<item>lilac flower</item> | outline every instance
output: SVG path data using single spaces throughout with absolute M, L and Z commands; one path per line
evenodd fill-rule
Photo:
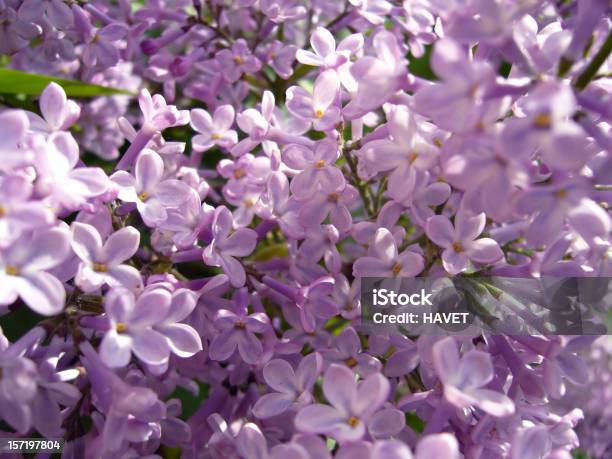
M 117 23 L 108 25 L 98 30 L 92 26 L 85 13 L 79 6 L 73 4 L 72 9 L 76 31 L 79 33 L 86 44 L 83 50 L 82 57 L 84 64 L 89 67 L 93 67 L 98 66 L 103 68 L 107 68 L 115 65 L 119 59 L 119 52 L 113 43 L 123 38 L 127 32 L 127 28 L 122 24 Z
M 289 182 L 285 174 L 281 172 L 276 172 L 271 175 L 268 181 L 266 193 L 261 196 L 261 208 L 258 215 L 265 219 L 275 219 L 284 233 L 295 238 L 302 238 L 304 234 L 304 230 L 298 219 L 298 211 L 300 206 L 295 199 L 290 198 Z
M 179 357 L 184 358 L 191 357 L 202 349 L 201 337 L 193 327 L 185 323 L 180 323 L 185 321 L 195 308 L 197 304 L 197 297 L 195 293 L 188 289 L 180 288 L 171 292 L 172 296 L 170 305 L 167 315 L 153 327 L 155 331 L 159 332 L 167 338 L 168 344 L 172 353 Z
M 392 7 L 391 3 L 385 0 L 349 0 L 350 4 L 357 8 L 360 16 L 361 16 L 373 25 L 380 25 L 384 20 L 384 16 L 390 13 Z
M 37 385 L 36 380 L 37 373 L 35 364 L 29 359 L 9 354 L 9 352 L 5 351 L 0 355 L 0 367 L 3 376 L 0 380 L 0 418 L 4 419 L 9 425 L 19 433 L 25 434 L 31 427 L 32 417 L 31 404 L 36 394 Z
M 120 377 L 107 367 L 88 342 L 84 342 L 79 348 L 85 357 L 81 359 L 90 379 L 96 408 L 105 415 L 104 423 L 99 428 L 101 439 L 101 447 L 106 455 L 122 449 L 122 445 L 131 441 L 142 442 L 151 438 L 155 431 L 159 431 L 159 421 L 165 417 L 165 405 L 159 401 L 156 393 L 148 387 L 132 386 L 124 381 Z
M 329 192 L 323 192 L 320 190 L 315 193 L 312 199 L 302 204 L 299 214 L 300 223 L 306 227 L 320 224 L 329 216 L 330 222 L 340 231 L 346 231 L 350 229 L 351 223 L 351 217 L 348 208 L 356 199 L 358 195 L 357 190 L 350 185 L 346 185 L 343 189 L 339 189 Z
M 364 41 L 363 35 L 359 33 L 353 34 L 343 39 L 337 46 L 333 36 L 326 28 L 318 27 L 312 34 L 310 40 L 314 53 L 304 50 L 297 50 L 296 59 L 301 63 L 326 69 L 335 69 L 349 61 L 350 56 L 360 50 L 363 46 Z
M 212 220 L 214 211 L 212 206 L 201 202 L 200 197 L 195 189 L 189 189 L 188 195 L 181 207 L 168 209 L 167 214 L 167 218 L 161 226 L 162 229 L 173 232 L 172 240 L 178 249 L 187 249 L 192 247 L 201 234 L 207 232 Z
M 104 194 L 110 187 L 110 181 L 101 168 L 89 167 L 76 167 L 79 160 L 79 150 L 78 145 L 72 136 L 65 132 L 58 132 L 50 135 L 47 142 L 36 145 L 35 157 L 36 161 L 36 167 L 40 175 L 36 184 L 37 192 L 47 197 L 51 206 L 67 210 L 77 210 L 90 199 Z
M 0 181 L 0 247 L 7 247 L 18 239 L 24 232 L 38 228 L 42 228 L 53 225 L 54 217 L 52 213 L 42 202 L 31 199 L 34 189 L 33 185 L 22 176 L 4 176 Z
M 24 20 L 39 23 L 43 13 L 51 24 L 59 29 L 65 29 L 72 25 L 73 19 L 72 11 L 68 5 L 58 0 L 46 0 L 42 2 L 42 5 L 34 0 L 27 0 L 22 3 L 19 9 L 19 17 Z
M 363 56 L 350 67 L 350 73 L 357 83 L 356 93 L 351 101 L 343 108 L 343 115 L 345 119 L 352 120 L 362 117 L 386 101 L 402 87 L 406 85 L 406 66 L 403 53 L 399 47 L 395 36 L 388 31 L 382 30 L 374 35 L 373 44 L 379 57 Z
M 263 313 L 247 314 L 248 293 L 240 289 L 236 294 L 235 300 L 238 311 L 237 313 L 223 308 L 217 312 L 214 319 L 214 325 L 220 332 L 213 340 L 210 345 L 209 354 L 211 359 L 222 361 L 229 359 L 237 349 L 242 359 L 249 364 L 258 364 L 262 357 L 263 351 L 261 343 L 254 333 L 264 333 L 269 328 L 269 318 Z
M 379 228 L 376 233 L 368 256 L 360 258 L 353 264 L 353 274 L 357 277 L 414 277 L 424 269 L 424 261 L 422 256 L 410 250 L 406 250 L 402 253 L 398 253 L 398 249 L 392 234 L 385 228 Z
M 244 139 L 237 144 L 231 151 L 234 156 L 240 156 L 250 151 L 259 143 L 265 139 L 270 129 L 275 101 L 273 94 L 268 91 L 264 91 L 261 104 L 261 111 L 254 109 L 248 109 L 238 115 L 236 121 L 241 130 L 248 134 L 248 138 Z
M 203 254 L 204 262 L 212 266 L 220 266 L 229 277 L 233 286 L 238 287 L 243 286 L 246 280 L 246 276 L 244 268 L 240 262 L 233 257 L 243 257 L 248 255 L 254 250 L 257 239 L 257 233 L 251 229 L 243 228 L 232 231 L 233 219 L 229 210 L 225 206 L 221 206 L 216 209 L 213 217 L 212 226 L 213 240 L 206 248 Z
M 300 255 L 312 263 L 317 263 L 323 258 L 326 267 L 330 273 L 340 273 L 342 261 L 341 256 L 337 249 L 336 245 L 340 238 L 338 229 L 332 225 L 325 225 L 313 230 L 309 228 L 304 241 L 301 245 L 299 251 Z
M 269 63 L 269 64 L 281 78 L 287 79 L 293 74 L 293 63 L 295 59 L 297 50 L 296 46 L 292 45 L 285 45 L 279 41 L 274 41 L 267 47 L 265 56 L 267 57 L 261 59 Z
M 133 227 L 125 227 L 111 234 L 104 243 L 97 229 L 90 225 L 78 222 L 72 222 L 72 248 L 81 261 L 75 280 L 80 288 L 88 292 L 96 290 L 106 284 L 112 287 L 124 287 L 131 290 L 140 287 L 142 282 L 140 274 L 136 268 L 122 263 L 132 257 L 138 249 L 141 234 Z
M 69 236 L 64 229 L 58 227 L 24 234 L 12 245 L 0 250 L 0 305 L 11 305 L 19 296 L 33 310 L 40 314 L 50 316 L 60 313 L 64 309 L 65 291 L 63 284 L 54 276 L 46 271 L 60 264 L 69 254 Z
M 524 116 L 510 120 L 505 124 L 502 136 L 502 144 L 508 152 L 521 152 L 528 153 L 538 149 L 544 160 L 550 168 L 563 171 L 576 170 L 584 165 L 592 151 L 588 147 L 588 142 L 586 134 L 580 126 L 571 119 L 576 110 L 576 100 L 571 88 L 565 85 L 553 83 L 543 83 L 535 87 L 531 93 L 521 101 L 519 106 Z
M 231 49 L 226 49 L 219 51 L 216 55 L 217 60 L 223 69 L 223 76 L 226 81 L 232 83 L 238 80 L 243 73 L 256 73 L 261 67 L 261 63 L 258 58 L 252 55 L 244 39 L 239 39 L 232 45 Z
M 25 112 L 17 110 L 10 110 L 0 113 L 0 127 L 2 134 L 0 137 L 0 157 L 2 160 L 0 167 L 0 171 L 9 171 L 14 167 L 26 165 L 33 159 L 33 153 L 28 149 L 23 149 L 26 133 L 29 127 L 29 121 Z
M 163 180 L 164 168 L 163 161 L 159 155 L 151 150 L 144 150 L 137 158 L 134 172 L 134 176 L 124 171 L 118 171 L 111 176 L 111 180 L 119 186 L 118 198 L 122 201 L 135 204 L 144 222 L 149 226 L 158 226 L 164 223 L 167 218 L 167 207 L 180 205 L 186 199 L 190 188 L 184 182 L 173 179 Z
M 41 94 L 39 102 L 42 118 L 34 113 L 26 112 L 30 121 L 30 129 L 37 130 L 43 132 L 54 132 L 67 129 L 74 124 L 79 117 L 81 110 L 79 106 L 76 102 L 67 99 L 64 89 L 56 83 L 52 82 L 45 88 Z
M 253 407 L 253 413 L 258 417 L 263 419 L 279 415 L 294 406 L 298 407 L 310 403 L 313 399 L 311 392 L 313 386 L 321 371 L 322 363 L 321 356 L 315 352 L 303 358 L 295 371 L 287 361 L 278 359 L 272 360 L 266 364 L 263 370 L 263 375 L 267 385 L 276 391 L 262 396 Z
M 307 120 L 312 121 L 314 129 L 321 131 L 326 131 L 332 129 L 340 120 L 340 108 L 333 105 L 337 98 L 340 87 L 340 81 L 336 73 L 332 70 L 328 70 L 321 73 L 317 78 L 315 82 L 312 94 L 298 86 L 294 86 L 288 89 L 286 98 L 287 109 L 295 116 Z
M 482 351 L 472 350 L 460 357 L 456 341 L 450 336 L 437 342 L 433 349 L 434 365 L 437 373 L 444 386 L 444 395 L 446 400 L 457 408 L 467 408 L 475 406 L 494 416 L 506 416 L 514 413 L 515 409 L 513 401 L 503 394 L 483 387 L 487 386 L 494 378 L 494 371 L 490 355 Z
M 301 409 L 295 419 L 296 427 L 303 432 L 318 433 L 328 435 L 341 442 L 355 441 L 363 437 L 367 431 L 376 436 L 396 435 L 403 427 L 404 423 L 403 415 L 397 410 L 390 408 L 384 409 L 383 405 L 389 393 L 390 387 L 389 382 L 381 374 L 374 374 L 357 384 L 355 376 L 351 370 L 343 366 L 332 364 L 324 374 L 323 383 L 323 392 L 331 405 L 317 404 L 311 405 Z
M 376 172 L 392 170 L 389 176 L 389 191 L 392 198 L 400 201 L 406 193 L 406 184 L 413 180 L 414 169 L 427 170 L 435 164 L 437 157 L 437 148 L 421 135 L 417 126 L 417 122 L 421 121 L 422 127 L 427 125 L 411 113 L 407 107 L 401 105 L 394 107 L 388 117 L 387 127 L 393 140 L 386 139 L 374 140 L 366 144 L 358 154 L 362 159 L 370 164 Z
M 207 112 L 201 109 L 195 109 L 191 111 L 191 127 L 200 134 L 193 137 L 192 144 L 195 151 L 205 151 L 216 145 L 229 150 L 238 142 L 237 131 L 230 129 L 234 121 L 235 112 L 231 105 L 224 105 L 218 107 L 215 111 L 212 118 Z
M 486 114 L 487 104 L 484 100 L 484 96 L 494 82 L 495 76 L 490 66 L 484 61 L 470 61 L 465 50 L 456 43 L 450 39 L 442 39 L 435 44 L 431 62 L 433 71 L 443 82 L 422 88 L 415 97 L 415 106 L 419 112 L 429 117 L 441 128 L 453 131 L 462 132 L 474 129 Z
M 306 16 L 307 10 L 304 6 L 299 4 L 296 0 L 261 0 L 259 5 L 263 13 L 274 23 L 281 23 L 287 21 L 294 21 L 302 18 Z
M 9 55 L 18 51 L 27 46 L 30 41 L 42 33 L 42 27 L 31 20 L 25 20 L 20 18 L 17 10 L 19 5 L 14 2 L 3 2 L 0 12 L 2 19 L 0 26 L 0 53 Z
M 287 147 L 283 153 L 283 160 L 286 165 L 293 169 L 301 171 L 291 182 L 291 192 L 298 198 L 303 198 L 310 197 L 319 189 L 324 192 L 330 192 L 343 188 L 345 183 L 343 175 L 339 169 L 335 166 L 335 162 L 338 157 L 338 150 L 334 143 L 329 141 L 322 141 L 317 144 L 314 150 L 298 145 L 291 145 Z
M 380 372 L 382 365 L 380 361 L 362 350 L 360 341 L 356 331 L 353 327 L 347 327 L 336 337 L 335 344 L 336 348 L 328 351 L 323 351 L 324 358 L 331 362 L 343 363 L 354 370 L 360 377 L 365 378 L 373 374 Z
M 470 260 L 483 264 L 489 264 L 497 262 L 503 257 L 503 253 L 496 241 L 490 238 L 484 238 L 476 239 L 483 230 L 486 222 L 484 213 L 469 217 L 464 211 L 460 211 L 456 214 L 454 227 L 448 218 L 440 215 L 433 216 L 427 220 L 426 227 L 427 236 L 434 242 L 445 249 L 442 254 L 442 259 L 445 269 L 451 274 L 455 275 L 466 270 Z
M 143 363 L 150 365 L 159 365 L 164 363 L 168 360 L 170 353 L 170 347 L 166 338 L 162 333 L 153 329 L 155 325 L 159 324 L 169 313 L 171 301 L 171 294 L 163 289 L 147 289 L 136 298 L 132 292 L 124 289 L 113 289 L 106 296 L 104 305 L 110 328 L 105 334 L 100 346 L 100 357 L 105 364 L 111 367 L 124 367 L 129 363 L 132 351 Z

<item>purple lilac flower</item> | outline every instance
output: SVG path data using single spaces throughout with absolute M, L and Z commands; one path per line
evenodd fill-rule
M 124 287 L 131 290 L 139 287 L 142 282 L 137 269 L 123 262 L 130 259 L 137 251 L 140 240 L 140 234 L 134 227 L 126 227 L 113 233 L 103 242 L 98 230 L 93 226 L 75 221 L 72 225 L 72 248 L 81 261 L 75 280 L 84 291 L 93 291 L 106 284 L 112 287 Z
M 180 205 L 186 198 L 189 188 L 184 182 L 173 179 L 163 180 L 164 168 L 162 157 L 152 150 L 144 150 L 137 158 L 134 170 L 134 176 L 124 171 L 118 171 L 111 176 L 111 180 L 119 187 L 118 198 L 127 203 L 135 203 L 138 210 L 145 223 L 150 226 L 158 226 L 164 223 L 167 218 L 167 207 Z
M 426 231 L 429 238 L 444 249 L 442 256 L 444 267 L 450 274 L 456 274 L 467 269 L 470 260 L 482 264 L 489 264 L 497 262 L 503 257 L 503 253 L 496 241 L 490 238 L 484 238 L 476 239 L 484 229 L 486 217 L 484 213 L 472 216 L 460 211 L 456 214 L 454 227 L 448 218 L 438 215 L 428 218 L 426 225 Z
M 177 454 L 188 459 L 499 459 L 568 459 L 588 451 L 592 459 L 610 457 L 610 348 L 593 334 L 606 332 L 607 302 L 594 294 L 612 272 L 612 162 L 609 0 L 556 1 L 466 0 L 325 0 L 151 1 L 135 6 L 129 1 L 0 0 L 0 81 L 0 131 L 0 415 L 5 437 L 64 438 L 64 456 L 108 459 Z M 477 331 L 452 336 L 372 333 L 362 315 L 362 279 L 369 276 L 393 278 L 427 276 L 474 286 L 469 310 L 487 324 L 502 324 L 508 335 Z M 559 313 L 533 287 L 547 287 L 558 277 L 588 277 L 593 311 L 580 310 L 584 335 L 561 335 L 543 322 Z M 485 275 L 513 276 L 523 281 L 488 284 Z
M 54 276 L 46 271 L 61 263 L 68 256 L 70 243 L 68 233 L 62 228 L 58 227 L 24 234 L 14 244 L 0 250 L 0 280 L 1 290 L 0 305 L 11 305 L 19 296 L 33 310 L 42 315 L 56 315 L 64 308 L 65 296 L 65 290 L 63 284 Z
M 293 407 L 297 407 L 308 404 L 312 401 L 312 387 L 320 373 L 322 364 L 321 356 L 315 352 L 303 358 L 295 371 L 287 361 L 278 359 L 268 362 L 264 368 L 263 375 L 266 382 L 272 389 L 276 391 L 262 396 L 253 408 L 253 413 L 258 417 L 263 419 L 278 415 Z
M 372 436 L 388 436 L 397 434 L 404 424 L 401 413 L 397 410 L 390 408 L 382 408 L 388 395 L 390 388 L 388 381 L 381 374 L 373 374 L 359 383 L 356 382 L 354 373 L 346 367 L 333 364 L 325 373 L 323 379 L 323 389 L 325 396 L 331 405 L 315 404 L 301 409 L 295 420 L 296 426 L 300 431 L 330 435 L 340 442 L 360 440 L 368 430 Z

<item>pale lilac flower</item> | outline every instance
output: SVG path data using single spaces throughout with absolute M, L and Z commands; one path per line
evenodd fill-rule
M 22 166 L 31 162 L 33 158 L 33 153 L 28 149 L 23 147 L 26 139 L 26 134 L 29 127 L 29 121 L 26 112 L 18 110 L 8 110 L 0 113 L 0 171 L 9 171 L 15 167 Z
M 79 161 L 79 147 L 72 135 L 65 132 L 57 132 L 50 135 L 46 142 L 38 143 L 35 148 L 36 168 L 40 174 L 36 183 L 36 191 L 40 194 L 47 197 L 50 206 L 67 210 L 77 210 L 89 200 L 105 193 L 110 187 L 111 183 L 102 169 L 95 167 L 76 167 Z
M 359 337 L 354 328 L 349 326 L 342 331 L 335 339 L 335 348 L 324 350 L 322 352 L 326 360 L 333 363 L 343 363 L 353 370 L 362 378 L 366 378 L 372 374 L 381 373 L 382 365 L 378 359 L 363 351 Z
M 162 225 L 167 219 L 167 207 L 180 205 L 187 198 L 190 188 L 184 182 L 174 179 L 163 179 L 164 171 L 164 164 L 162 158 L 156 152 L 146 149 L 137 158 L 133 176 L 126 171 L 118 171 L 111 176 L 111 180 L 120 187 L 118 197 L 122 201 L 135 204 L 145 224 L 152 227 Z
M 473 216 L 468 215 L 463 210 L 456 213 L 454 226 L 447 217 L 439 215 L 429 218 L 426 223 L 426 233 L 431 240 L 444 249 L 442 256 L 444 267 L 450 274 L 455 275 L 468 269 L 470 260 L 482 264 L 492 264 L 503 258 L 503 253 L 497 242 L 490 238 L 477 238 L 483 230 L 486 223 L 486 217 L 484 213 Z
M 34 189 L 33 185 L 22 176 L 5 176 L 0 179 L 0 247 L 7 247 L 20 237 L 23 232 L 40 228 L 48 227 L 52 225 L 54 221 L 54 216 L 50 209 L 42 202 L 31 199 Z
M 369 250 L 369 255 L 356 260 L 353 266 L 353 274 L 357 277 L 413 277 L 420 273 L 424 268 L 424 258 L 419 254 L 409 250 L 399 253 L 395 239 L 388 229 L 384 228 L 379 228 L 376 232 L 373 242 Z
M 348 207 L 357 199 L 358 193 L 356 189 L 352 186 L 347 184 L 344 188 L 335 190 L 330 192 L 325 192 L 319 190 L 308 200 L 302 203 L 299 213 L 299 221 L 305 227 L 309 227 L 321 224 L 329 215 L 330 222 L 341 232 L 348 231 L 352 223 L 352 219 Z
M 251 108 L 244 111 L 237 116 L 236 121 L 241 130 L 247 134 L 248 138 L 242 140 L 232 148 L 231 153 L 235 156 L 240 156 L 251 151 L 254 147 L 265 139 L 270 129 L 275 103 L 274 95 L 269 91 L 264 91 L 261 103 L 261 111 Z
M 62 228 L 57 227 L 22 235 L 13 245 L 0 250 L 0 305 L 10 305 L 19 297 L 34 311 L 40 314 L 50 316 L 58 314 L 63 310 L 65 299 L 65 290 L 63 285 L 55 276 L 45 271 L 62 263 L 69 253 L 70 245 L 68 233 Z
M 389 14 L 392 8 L 392 4 L 385 0 L 349 0 L 350 4 L 357 8 L 358 13 L 361 16 L 373 25 L 381 25 L 384 21 L 384 17 Z
M 236 131 L 230 129 L 233 124 L 235 115 L 234 108 L 230 105 L 222 105 L 217 108 L 212 117 L 204 109 L 195 109 L 191 110 L 191 127 L 199 133 L 192 138 L 192 144 L 195 152 L 205 151 L 216 145 L 228 150 L 232 148 L 238 141 L 238 137 Z
M 502 145 L 507 153 L 514 155 L 518 152 L 522 155 L 527 155 L 537 149 L 545 162 L 551 169 L 565 171 L 578 170 L 595 151 L 587 147 L 589 143 L 586 134 L 581 126 L 571 119 L 577 109 L 577 104 L 573 91 L 568 85 L 550 82 L 539 84 L 524 98 L 517 103 L 522 116 L 511 119 L 504 125 L 504 130 L 502 134 Z
M 463 409 L 475 406 L 489 414 L 499 417 L 510 415 L 515 412 L 515 406 L 512 400 L 502 393 L 485 388 L 494 378 L 494 370 L 490 355 L 485 352 L 472 350 L 460 357 L 458 345 L 454 338 L 448 337 L 437 342 L 433 348 L 433 362 L 437 373 L 444 387 L 444 398 L 455 407 Z
M 411 112 L 406 106 L 398 105 L 389 112 L 387 125 L 391 138 L 370 141 L 357 153 L 360 158 L 367 162 L 374 171 L 379 172 L 392 170 L 389 176 L 388 189 L 392 198 L 400 201 L 407 196 L 410 187 L 405 186 L 414 180 L 415 169 L 428 170 L 436 163 L 438 154 L 437 148 L 424 137 L 422 131 L 427 124 L 424 120 Z
M 31 428 L 32 416 L 31 403 L 36 395 L 37 387 L 36 381 L 37 373 L 36 365 L 29 359 L 13 355 L 8 351 L 4 351 L 0 356 L 0 369 L 2 373 L 2 378 L 0 378 L 0 417 L 19 433 L 24 434 Z
M 59 29 L 67 29 L 73 22 L 73 13 L 68 5 L 59 0 L 44 0 L 41 2 L 34 0 L 25 0 L 21 5 L 18 11 L 19 16 L 22 20 L 31 21 L 35 23 L 40 23 L 43 13 L 50 23 Z
M 310 198 L 316 191 L 329 192 L 343 188 L 345 183 L 344 177 L 341 171 L 335 166 L 335 162 L 339 154 L 337 146 L 333 141 L 320 141 L 313 150 L 301 145 L 291 145 L 286 148 L 283 153 L 283 161 L 288 167 L 301 172 L 292 179 L 290 186 L 292 192 L 296 198 L 301 199 Z
M 275 392 L 263 395 L 257 402 L 253 408 L 254 415 L 262 419 L 278 415 L 293 407 L 299 407 L 311 403 L 313 397 L 311 393 L 313 386 L 321 371 L 323 362 L 321 356 L 317 353 L 312 353 L 302 359 L 295 371 L 287 361 L 279 359 L 272 360 L 266 364 L 263 370 L 263 376 L 266 382 Z
M 371 435 L 378 436 L 396 435 L 404 426 L 403 414 L 392 408 L 382 408 L 388 396 L 390 389 L 389 381 L 378 373 L 372 375 L 357 384 L 354 372 L 344 366 L 332 364 L 325 373 L 323 379 L 323 391 L 330 405 L 318 404 L 311 405 L 301 409 L 295 419 L 297 429 L 304 432 L 326 434 L 341 442 L 345 442 L 359 440 L 369 431 Z
M 333 105 L 336 101 L 340 88 L 340 81 L 338 76 L 334 70 L 328 70 L 321 73 L 315 81 L 312 94 L 299 86 L 293 86 L 287 90 L 286 101 L 287 108 L 292 115 L 312 122 L 314 129 L 321 131 L 327 131 L 334 128 L 340 121 L 340 107 Z
M 373 45 L 378 56 L 363 56 L 350 67 L 350 73 L 357 83 L 356 93 L 351 100 L 343 109 L 343 117 L 348 120 L 354 120 L 365 115 L 387 101 L 392 95 L 407 84 L 407 66 L 405 62 L 404 53 L 399 47 L 396 37 L 390 32 L 386 30 L 381 30 L 373 37 Z
M 42 92 L 39 100 L 39 104 L 42 117 L 30 112 L 26 112 L 30 122 L 30 129 L 43 132 L 54 132 L 67 129 L 77 121 L 80 115 L 81 110 L 79 106 L 76 102 L 67 99 L 64 89 L 56 83 L 52 82 Z
M 242 359 L 249 364 L 258 364 L 263 354 L 262 344 L 254 333 L 264 333 L 270 326 L 268 318 L 265 313 L 258 313 L 247 314 L 248 300 L 248 294 L 245 289 L 237 291 L 234 298 L 236 304 L 237 312 L 221 308 L 215 315 L 213 324 L 219 332 L 210 344 L 209 353 L 211 359 L 221 361 L 229 359 L 237 349 Z
M 191 248 L 201 235 L 207 231 L 211 224 L 214 212 L 213 207 L 206 203 L 202 203 L 198 194 L 194 189 L 190 188 L 186 199 L 180 207 L 168 209 L 167 214 L 167 218 L 160 227 L 161 229 L 173 232 L 172 240 L 178 249 L 186 249 Z
M 225 206 L 220 206 L 215 211 L 212 224 L 213 241 L 204 249 L 203 258 L 205 263 L 214 266 L 220 266 L 229 277 L 233 286 L 238 287 L 243 286 L 246 280 L 246 276 L 244 268 L 240 262 L 235 257 L 243 257 L 248 255 L 254 250 L 257 239 L 257 233 L 251 229 L 240 228 L 233 232 L 233 219 L 229 210 Z
M 288 235 L 295 238 L 300 239 L 304 236 L 304 230 L 298 219 L 298 213 L 300 206 L 296 200 L 290 197 L 290 187 L 289 182 L 285 174 L 281 172 L 276 172 L 270 175 L 267 186 L 267 191 L 262 195 L 260 200 L 261 204 L 258 215 L 265 219 L 274 219 L 278 224 L 283 232 Z
M 443 81 L 420 89 L 415 96 L 415 106 L 418 111 L 432 119 L 440 128 L 452 131 L 463 132 L 474 129 L 486 117 L 497 116 L 496 112 L 488 113 L 489 104 L 496 103 L 483 100 L 485 95 L 495 81 L 495 73 L 488 63 L 484 61 L 470 61 L 466 50 L 450 39 L 446 38 L 436 42 L 432 56 L 431 63 L 433 71 Z
M 326 29 L 318 26 L 311 35 L 310 43 L 315 53 L 304 50 L 297 50 L 296 59 L 303 64 L 320 67 L 327 69 L 335 69 L 349 61 L 350 56 L 356 53 L 363 48 L 364 39 L 361 33 L 352 34 L 342 40 L 337 47 L 333 35 Z
M 278 40 L 271 43 L 266 49 L 264 57 L 262 60 L 267 61 L 280 77 L 287 80 L 293 73 L 293 63 L 295 59 L 296 53 L 298 51 L 296 46 L 292 45 L 285 45 Z
M 293 21 L 304 18 L 307 13 L 307 9 L 296 0 L 260 0 L 259 6 L 262 12 L 274 23 L 282 23 L 286 21 Z
M 123 289 L 113 289 L 106 295 L 104 307 L 109 321 L 109 329 L 102 340 L 100 347 L 100 356 L 104 363 L 112 368 L 125 366 L 129 363 L 132 351 L 143 363 L 151 365 L 159 365 L 164 363 L 169 359 L 170 347 L 165 336 L 151 327 L 160 324 L 169 313 L 171 301 L 171 294 L 164 289 L 154 288 L 146 290 L 136 298 L 131 291 Z
M 75 280 L 82 290 L 89 292 L 95 290 L 106 284 L 112 287 L 123 287 L 131 290 L 140 287 L 142 283 L 139 271 L 135 268 L 123 263 L 134 255 L 138 249 L 141 234 L 133 227 L 126 227 L 112 233 L 104 243 L 98 231 L 95 227 L 84 223 L 72 222 L 72 248 L 81 261 Z
M 337 248 L 337 244 L 340 239 L 340 234 L 337 228 L 332 225 L 325 225 L 318 227 L 308 228 L 305 234 L 305 239 L 299 249 L 299 255 L 305 259 L 313 263 L 318 263 L 323 257 L 326 269 L 333 274 L 339 273 L 342 267 L 342 258 Z
M 83 62 L 88 67 L 93 67 L 97 66 L 103 68 L 113 67 L 119 60 L 119 51 L 114 43 L 123 38 L 127 32 L 127 28 L 124 24 L 116 23 L 107 25 L 100 29 L 93 27 L 85 12 L 78 5 L 72 5 L 75 29 L 81 36 L 85 43 L 82 55 Z
M 193 327 L 182 322 L 186 320 L 196 307 L 197 303 L 197 296 L 193 291 L 183 288 L 179 288 L 172 292 L 171 302 L 168 314 L 154 326 L 154 329 L 166 337 L 172 353 L 182 358 L 187 358 L 192 356 L 202 350 L 202 346 L 201 337 Z
M 261 67 L 261 63 L 257 57 L 253 56 L 245 40 L 239 39 L 232 45 L 231 49 L 225 49 L 218 52 L 215 57 L 221 66 L 223 78 L 227 81 L 231 83 L 235 82 L 241 77 L 243 73 L 256 73 Z

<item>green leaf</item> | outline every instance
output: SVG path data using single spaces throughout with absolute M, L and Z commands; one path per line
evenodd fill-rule
M 208 398 L 209 389 L 209 385 L 198 381 L 199 393 L 195 395 L 184 388 L 179 386 L 175 390 L 169 397 L 168 399 L 177 398 L 181 401 L 182 411 L 180 419 L 187 421 L 200 407 L 203 401 Z
M 405 420 L 407 425 L 413 430 L 418 433 L 422 433 L 425 427 L 425 422 L 418 416 L 412 412 L 407 412 L 405 415 Z
M 9 94 L 39 95 L 51 82 L 55 82 L 63 87 L 68 97 L 91 97 L 103 95 L 115 95 L 119 94 L 130 95 L 135 95 L 129 91 L 85 83 L 80 81 L 64 79 L 46 75 L 35 74 L 23 72 L 11 69 L 0 68 L 0 93 Z

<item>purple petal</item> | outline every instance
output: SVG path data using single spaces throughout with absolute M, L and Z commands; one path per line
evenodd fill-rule
M 294 404 L 294 398 L 291 394 L 279 393 L 270 393 L 262 396 L 256 403 L 253 408 L 253 414 L 260 419 L 264 419 L 272 417 L 282 413 L 289 409 Z
M 183 358 L 187 358 L 192 356 L 203 349 L 200 336 L 191 326 L 184 324 L 173 324 L 157 327 L 158 331 L 168 338 L 171 351 L 176 355 Z
M 124 227 L 109 236 L 103 247 L 105 262 L 111 264 L 118 264 L 132 257 L 138 249 L 140 238 L 140 233 L 133 227 Z
M 446 248 L 452 245 L 455 239 L 455 231 L 449 219 L 439 214 L 428 219 L 426 223 L 426 234 L 433 242 L 442 247 Z
M 152 365 L 160 365 L 168 361 L 170 349 L 167 339 L 160 333 L 151 329 L 147 329 L 143 330 L 139 330 L 137 334 L 133 335 L 132 349 L 135 355 L 143 362 Z
M 158 154 L 151 150 L 144 150 L 138 157 L 135 167 L 135 174 L 138 191 L 151 194 L 155 194 L 157 190 L 157 187 L 162 177 L 164 169 L 163 161 Z
M 476 262 L 489 264 L 490 263 L 494 263 L 498 261 L 503 257 L 503 253 L 499 245 L 495 240 L 488 238 L 482 238 L 472 242 L 468 245 L 465 248 L 468 253 L 469 258 Z
M 347 416 L 352 413 L 353 405 L 357 396 L 357 386 L 354 372 L 343 365 L 332 364 L 325 373 L 323 381 L 323 391 L 328 401 L 340 412 Z
M 121 368 L 126 366 L 130 362 L 132 339 L 129 335 L 123 334 L 119 334 L 114 330 L 110 330 L 104 337 L 100 345 L 100 357 L 110 368 Z
M 17 279 L 15 287 L 24 302 L 33 310 L 39 314 L 49 316 L 56 315 L 62 311 L 64 307 L 65 297 L 65 290 L 63 285 L 55 276 L 43 271 L 38 272 L 24 273 Z

